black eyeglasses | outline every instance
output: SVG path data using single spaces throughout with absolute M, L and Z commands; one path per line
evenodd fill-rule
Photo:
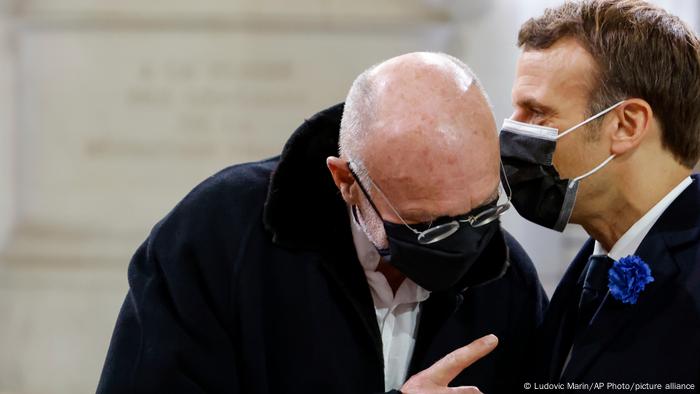
M 367 179 L 370 183 L 378 192 L 390 208 L 406 227 L 416 234 L 418 242 L 422 244 L 429 244 L 437 242 L 447 238 L 456 232 L 462 223 L 467 223 L 474 228 L 477 228 L 488 224 L 498 219 L 504 212 L 510 208 L 510 202 L 512 193 L 508 184 L 508 199 L 504 204 L 500 204 L 484 210 L 475 215 L 471 215 L 461 218 L 455 218 L 452 220 L 432 227 L 432 221 L 428 225 L 428 229 L 421 231 L 416 229 L 407 223 L 379 187 L 367 175 Z M 357 175 L 353 167 L 358 167 L 358 165 L 349 160 L 348 165 L 351 173 L 374 209 L 379 214 L 367 191 Z M 505 182 L 507 186 L 507 178 Z

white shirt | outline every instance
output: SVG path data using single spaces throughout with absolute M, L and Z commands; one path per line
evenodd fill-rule
M 374 246 L 356 222 L 352 214 L 350 214 L 353 239 L 359 260 L 364 270 L 371 291 L 383 347 L 385 390 L 400 389 L 407 378 L 408 367 L 412 357 L 421 309 L 421 302 L 429 298 L 430 292 L 424 289 L 408 278 L 405 279 L 394 294 L 385 276 L 381 273 L 376 271 L 380 260 L 380 255 Z
M 606 254 L 614 260 L 618 260 L 629 255 L 634 255 L 645 237 L 659 218 L 668 207 L 693 181 L 691 177 L 687 177 L 672 190 L 653 207 L 625 232 L 613 246 L 609 252 L 597 240 L 595 243 L 593 255 Z

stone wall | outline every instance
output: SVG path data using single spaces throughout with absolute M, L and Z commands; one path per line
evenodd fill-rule
M 444 6 L 416 1 L 294 1 L 270 0 L 222 1 L 61 1 L 20 1 L 5 9 L 0 37 L 0 123 L 2 141 L 0 186 L 10 186 L 11 193 L 1 193 L 0 208 L 8 237 L 0 259 L 0 393 L 75 393 L 94 392 L 118 310 L 127 289 L 126 268 L 131 254 L 161 217 L 198 182 L 227 165 L 276 155 L 293 129 L 314 112 L 343 100 L 352 79 L 366 67 L 385 58 L 405 52 L 424 49 L 453 52 L 457 36 Z

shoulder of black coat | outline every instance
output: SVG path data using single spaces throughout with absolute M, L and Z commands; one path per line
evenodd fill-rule
M 249 226 L 256 221 L 262 225 L 262 213 L 271 175 L 279 160 L 279 156 L 260 161 L 233 165 L 221 170 L 195 186 L 154 228 L 152 232 L 156 233 L 165 229 L 190 233 L 194 233 L 198 230 L 214 232 L 221 231 L 231 227 L 240 226 L 244 223 Z

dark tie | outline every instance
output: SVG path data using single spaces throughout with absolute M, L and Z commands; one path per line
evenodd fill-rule
M 559 360 L 556 365 L 560 365 L 559 374 L 560 379 L 568 364 L 574 347 L 586 331 L 592 320 L 595 313 L 600 306 L 608 290 L 607 286 L 608 282 L 608 272 L 614 261 L 606 255 L 594 255 L 589 258 L 583 277 L 583 286 L 577 309 L 573 315 L 574 319 L 566 319 L 562 342 L 562 348 L 563 352 L 560 352 L 555 360 Z
M 580 335 L 590 324 L 596 312 L 608 291 L 608 272 L 615 261 L 606 255 L 594 255 L 589 258 L 584 279 L 582 292 L 579 300 L 579 304 L 577 322 L 577 331 L 576 336 Z

